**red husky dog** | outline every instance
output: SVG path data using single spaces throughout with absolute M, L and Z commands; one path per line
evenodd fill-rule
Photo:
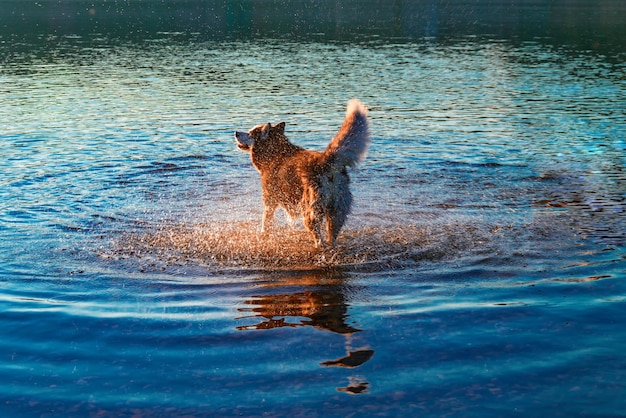
M 338 133 L 332 140 L 324 152 L 306 150 L 289 142 L 284 133 L 285 125 L 284 121 L 273 126 L 269 123 L 256 126 L 248 132 L 235 132 L 235 137 L 239 148 L 250 153 L 253 164 L 260 173 L 263 193 L 264 210 L 262 224 L 262 232 L 268 232 L 272 226 L 274 213 L 278 206 L 282 206 L 292 219 L 303 215 L 305 228 L 312 233 L 316 248 L 325 245 L 320 231 L 325 219 L 329 245 L 334 246 L 338 235 L 351 209 L 352 195 L 349 189 L 349 179 L 347 167 L 351 167 L 364 160 L 370 140 L 366 107 L 357 100 L 352 100 L 348 103 L 345 120 Z

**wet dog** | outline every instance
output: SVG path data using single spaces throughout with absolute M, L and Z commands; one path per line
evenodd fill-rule
M 359 100 L 351 100 L 348 104 L 344 121 L 338 133 L 331 141 L 324 152 L 306 150 L 291 143 L 285 135 L 285 123 L 257 125 L 248 132 L 235 132 L 235 137 L 239 148 L 250 153 L 252 162 L 261 175 L 264 208 L 261 232 L 268 232 L 272 227 L 275 210 L 281 205 L 293 219 L 303 215 L 305 228 L 313 235 L 316 248 L 325 245 L 321 232 L 322 226 L 326 222 L 328 245 L 334 246 L 338 235 L 345 222 L 351 209 L 352 197 L 349 187 L 350 180 L 347 169 L 364 160 L 370 142 L 367 113 L 367 109 Z

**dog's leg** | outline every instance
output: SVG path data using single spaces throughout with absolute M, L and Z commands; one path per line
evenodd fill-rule
M 349 178 L 346 172 L 342 176 L 335 176 L 335 183 L 336 191 L 334 195 L 332 204 L 326 208 L 326 219 L 328 238 L 332 247 L 336 246 L 336 240 L 347 219 L 347 217 L 350 211 L 352 200 L 352 195 L 349 189 Z
M 270 232 L 272 228 L 274 219 L 274 214 L 277 207 L 276 205 L 270 205 L 266 204 L 263 215 L 262 222 L 261 233 L 265 234 Z
M 320 231 L 324 213 L 323 207 L 321 205 L 319 189 L 313 185 L 310 185 L 305 188 L 301 202 L 301 209 L 304 220 L 304 224 L 306 228 L 313 236 L 315 247 L 318 248 L 323 247 L 324 243 Z
M 313 198 L 308 203 L 305 198 L 302 203 L 302 212 L 304 220 L 304 224 L 308 231 L 313 235 L 315 246 L 316 248 L 320 248 L 324 245 L 320 231 L 323 217 L 323 212 L 319 206 L 318 208 L 318 201 L 315 197 L 315 193 L 311 193 Z
M 309 232 L 313 235 L 315 246 L 316 248 L 320 248 L 323 246 L 323 242 L 320 231 L 321 227 L 321 216 L 315 213 L 315 212 L 312 208 L 304 214 L 304 222 L 305 226 Z
M 330 247 L 335 247 L 337 237 L 342 226 L 342 223 L 337 223 L 331 214 L 326 214 L 326 222 L 328 239 Z

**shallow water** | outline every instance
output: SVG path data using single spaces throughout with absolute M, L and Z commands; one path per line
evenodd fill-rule
M 626 54 L 623 6 L 610 2 L 553 3 L 552 8 L 506 2 L 493 7 L 432 2 L 382 4 L 364 14 L 372 25 L 359 25 L 344 8 L 331 15 L 313 13 L 297 1 L 288 5 L 303 14 L 269 14 L 243 0 L 234 8 L 203 1 L 205 15 L 184 1 L 151 4 L 146 19 L 136 19 L 138 9 L 69 2 L 56 8 L 44 0 L 38 8 L 10 1 L 0 4 L 5 16 L 21 16 L 24 25 L 4 20 L 0 36 L 0 159 L 0 261 L 0 410 L 3 416 L 409 416 L 620 416 L 625 409 L 626 295 L 625 276 Z M 351 174 L 356 206 L 334 250 L 315 250 L 301 223 L 278 214 L 279 229 L 269 238 L 258 234 L 262 209 L 258 177 L 245 154 L 237 151 L 231 134 L 259 123 L 287 121 L 287 135 L 299 145 L 321 150 L 340 126 L 347 100 L 357 96 L 370 107 L 373 139 L 367 160 Z M 315 28 L 297 25 L 305 15 L 319 23 Z M 394 16 L 394 27 L 383 24 Z

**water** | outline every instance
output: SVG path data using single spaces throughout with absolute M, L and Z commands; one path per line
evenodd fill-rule
M 606 416 L 621 416 L 625 411 L 626 329 L 625 243 L 626 83 L 625 8 L 620 2 L 515 3 L 375 2 L 353 15 L 349 3 L 319 2 L 317 12 L 300 2 L 274 3 L 162 2 L 137 5 L 3 1 L 0 18 L 0 185 L 0 410 L 3 416 Z M 339 127 L 347 100 L 355 96 L 370 106 L 373 140 L 367 160 L 352 173 L 355 207 L 334 251 L 315 251 L 302 225 L 279 214 L 279 231 L 267 240 L 258 235 L 262 210 L 258 177 L 245 154 L 237 151 L 231 134 L 259 123 L 287 121 L 287 136 L 300 145 L 321 150 Z

